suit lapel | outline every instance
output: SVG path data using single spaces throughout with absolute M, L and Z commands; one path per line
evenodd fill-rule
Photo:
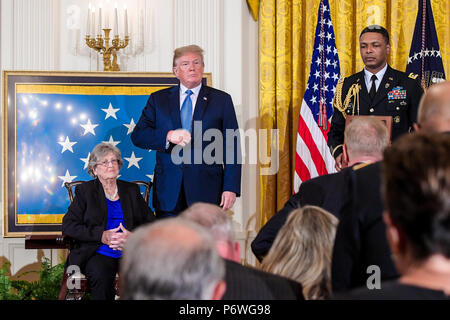
M 193 121 L 198 121 L 202 120 L 203 116 L 204 113 L 208 105 L 208 99 L 209 89 L 206 85 L 202 85 L 197 99 L 193 116 Z M 190 127 L 193 128 L 193 126 Z
M 102 220 L 103 222 L 104 228 L 106 228 L 107 218 L 107 208 L 106 199 L 103 188 L 100 181 L 97 178 L 95 183 L 96 187 L 96 191 L 95 195 L 99 208 L 99 216 Z
M 180 113 L 180 87 L 179 85 L 171 88 L 168 98 L 168 105 L 170 110 L 171 118 L 174 128 L 178 129 L 182 127 Z
M 372 105 L 375 106 L 382 100 L 387 96 L 387 92 L 390 91 L 393 84 L 394 79 L 392 75 L 392 70 L 388 65 L 388 67 L 381 82 L 373 101 Z
M 132 229 L 133 225 L 133 217 L 131 213 L 132 211 L 130 195 L 127 191 L 128 191 L 125 187 L 121 182 L 120 180 L 117 180 L 118 192 L 123 213 L 125 226 L 124 227 L 129 230 Z

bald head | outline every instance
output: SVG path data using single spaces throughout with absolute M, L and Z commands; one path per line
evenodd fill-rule
M 420 103 L 418 113 L 418 125 L 416 129 L 428 132 L 441 132 L 450 131 L 450 81 L 446 81 L 430 86 L 423 96 Z
M 195 222 L 201 225 L 211 232 L 210 233 L 215 241 L 227 241 L 231 242 L 234 241 L 234 238 L 231 219 L 227 216 L 226 212 L 222 210 L 219 206 L 207 203 L 203 203 L 199 202 L 194 204 L 184 211 L 182 212 L 180 216 L 187 219 Z
M 181 213 L 180 217 L 184 218 L 199 224 L 208 230 L 215 242 L 216 248 L 221 256 L 226 259 L 233 260 L 239 262 L 240 260 L 240 244 L 234 240 L 233 228 L 231 218 L 219 206 L 207 203 L 199 203 L 194 204 Z

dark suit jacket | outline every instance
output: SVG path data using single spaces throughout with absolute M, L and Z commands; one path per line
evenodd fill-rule
M 95 179 L 84 183 L 75 188 L 75 197 L 63 219 L 62 228 L 62 234 L 68 236 L 74 240 L 74 242 L 67 260 L 67 265 L 78 265 L 83 270 L 86 262 L 95 253 L 101 244 L 102 233 L 106 230 L 107 216 L 107 206 L 106 199 L 103 188 L 99 180 Z M 118 192 L 124 216 L 125 228 L 130 231 L 143 224 L 154 221 L 155 217 L 141 195 L 139 188 L 136 184 L 117 179 Z
M 226 273 L 226 291 L 221 300 L 304 300 L 301 284 L 292 280 L 286 278 L 249 267 L 244 266 L 233 261 L 225 259 Z
M 406 73 L 393 69 L 389 65 L 379 86 L 373 102 L 371 101 L 365 84 L 364 75 L 364 70 L 344 79 L 341 97 L 335 97 L 335 99 L 341 99 L 343 105 L 348 91 L 353 84 L 357 84 L 361 87 L 359 91 L 359 114 L 357 112 L 357 102 L 354 97 L 345 112 L 348 115 L 352 115 L 354 107 L 354 115 L 367 115 L 388 116 L 393 116 L 392 136 L 392 140 L 394 140 L 403 133 L 407 133 L 412 128 L 412 124 L 416 122 L 418 107 L 423 91 L 418 81 L 410 78 Z M 328 145 L 332 151 L 344 141 L 345 118 L 341 111 L 335 107 L 332 119 L 331 126 L 328 136 Z M 388 93 L 395 89 L 397 90 L 406 91 L 406 99 L 388 99 Z M 336 157 L 342 152 L 342 148 L 338 148 L 332 156 Z
M 282 210 L 279 211 L 261 228 L 256 237 L 251 244 L 251 248 L 256 257 L 261 261 L 264 256 L 268 253 L 279 231 L 286 221 L 288 216 L 295 209 L 307 205 L 313 205 L 321 207 L 327 210 L 339 219 L 341 214 L 341 209 L 345 201 L 347 194 L 349 170 L 352 168 L 346 168 L 337 173 L 320 176 L 306 181 L 301 184 L 298 192 L 291 197 L 285 205 Z
M 195 202 L 206 202 L 216 204 L 220 204 L 222 191 L 230 191 L 240 195 L 241 181 L 240 146 L 239 138 L 227 139 L 227 129 L 232 132 L 238 129 L 238 125 L 232 100 L 230 95 L 222 91 L 202 85 L 195 107 L 191 134 L 192 138 L 191 143 L 183 149 L 183 158 L 190 160 L 177 164 L 172 161 L 171 153 L 175 145 L 172 144 L 166 149 L 166 136 L 169 131 L 181 128 L 179 86 L 164 89 L 151 94 L 139 120 L 131 136 L 133 143 L 140 148 L 157 150 L 154 174 L 153 205 L 156 211 L 172 211 L 176 205 L 182 182 L 188 206 Z M 213 133 L 214 145 L 218 147 L 215 151 L 211 152 L 211 145 L 205 152 L 205 148 L 212 143 L 209 137 L 204 137 L 205 132 L 210 129 L 209 133 Z M 205 157 L 211 154 L 218 162 L 210 163 L 205 162 Z M 221 134 L 220 138 L 216 138 L 214 134 Z
M 381 273 L 381 280 L 393 279 L 399 276 L 391 257 L 391 253 L 386 236 L 386 230 L 382 215 L 384 206 L 381 195 L 381 161 L 356 170 L 352 170 L 351 175 L 348 202 L 342 207 L 341 219 L 337 230 L 332 261 L 332 280 L 333 292 L 342 291 L 361 286 L 365 286 L 368 278 L 372 273 L 367 274 L 367 267 L 371 265 L 379 266 Z

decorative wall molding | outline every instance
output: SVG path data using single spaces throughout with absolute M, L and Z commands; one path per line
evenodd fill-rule
M 212 72 L 213 80 L 213 86 L 223 89 L 223 78 L 224 52 L 223 48 L 224 28 L 224 0 L 174 0 L 174 48 L 186 45 L 196 44 L 203 48 L 205 52 L 205 72 Z

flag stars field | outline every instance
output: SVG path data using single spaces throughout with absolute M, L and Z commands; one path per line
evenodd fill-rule
M 74 153 L 73 149 L 72 147 L 78 142 L 72 142 L 70 141 L 68 136 L 66 136 L 66 139 L 62 142 L 58 142 L 63 148 L 61 152 L 62 153 L 63 153 L 68 150 L 69 151 L 73 153 Z
M 97 124 L 92 124 L 90 119 L 89 118 L 86 124 L 80 124 L 80 125 L 84 130 L 84 131 L 83 135 L 87 135 L 85 134 L 90 133 L 94 135 L 95 137 L 95 133 L 94 129 L 99 125 Z
M 117 108 L 118 109 L 113 108 L 111 101 L 107 109 L 100 109 L 106 113 L 105 118 L 105 120 L 111 117 L 115 118 L 117 120 L 116 112 L 117 112 L 121 109 Z
M 114 141 L 113 137 L 111 136 L 113 135 L 111 135 L 108 141 L 103 141 L 101 142 L 108 143 L 109 143 L 115 146 L 116 146 L 122 141 Z
M 61 188 L 62 187 L 64 187 L 64 183 L 66 182 L 70 182 L 69 183 L 73 181 L 77 176 L 71 176 L 68 169 L 67 171 L 66 169 L 66 172 L 64 176 L 58 176 L 58 178 L 62 180 Z
M 134 151 L 133 151 L 130 157 L 125 157 L 123 158 L 129 162 L 128 165 L 127 169 L 131 167 L 132 166 L 136 166 L 139 170 L 140 168 L 138 162 L 144 158 L 140 157 L 136 157 Z
M 133 118 L 132 118 L 130 123 L 128 124 L 122 124 L 128 129 L 127 134 L 128 135 L 132 133 L 136 125 Z

